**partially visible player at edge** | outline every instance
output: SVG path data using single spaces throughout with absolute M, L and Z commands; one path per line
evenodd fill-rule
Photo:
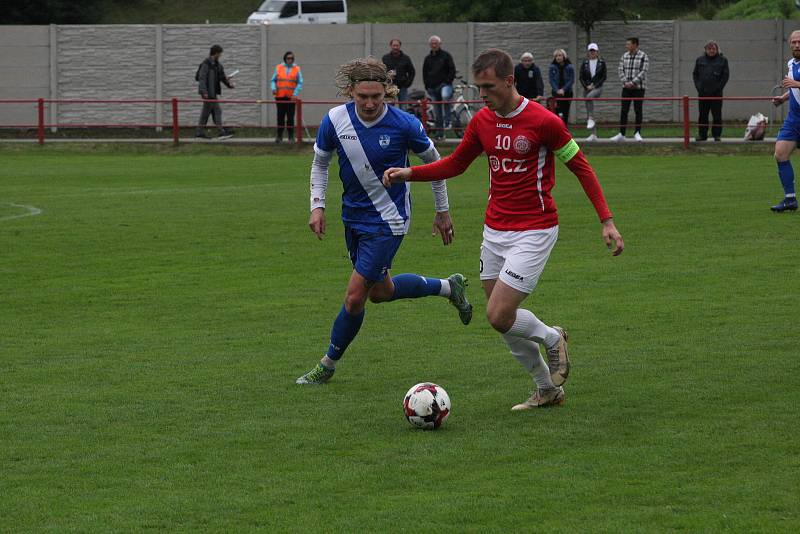
M 790 35 L 789 42 L 793 57 L 788 63 L 788 73 L 781 82 L 782 87 L 789 90 L 780 96 L 773 98 L 773 104 L 780 107 L 786 100 L 790 100 L 789 112 L 781 128 L 777 137 L 774 156 L 777 163 L 779 176 L 784 192 L 784 200 L 771 207 L 773 212 L 796 211 L 798 206 L 795 190 L 794 172 L 790 159 L 792 153 L 800 140 L 800 30 L 796 30 Z
M 399 90 L 391 83 L 385 64 L 373 58 L 354 60 L 340 67 L 336 80 L 340 93 L 351 98 L 351 102 L 331 109 L 321 122 L 316 141 L 311 173 L 311 202 L 310 229 L 321 240 L 326 230 L 325 209 L 329 165 L 335 150 L 339 157 L 340 177 L 344 186 L 342 216 L 345 228 L 345 240 L 353 267 L 343 305 L 333 324 L 329 348 L 318 365 L 296 380 L 296 384 L 323 384 L 332 377 L 337 363 L 358 333 L 364 318 L 366 301 L 379 302 L 438 295 L 447 298 L 456 308 L 463 324 L 468 324 L 472 316 L 472 307 L 465 295 L 466 278 L 457 272 L 446 279 L 427 278 L 416 274 L 389 275 L 392 261 L 409 227 L 411 211 L 410 187 L 404 183 L 385 188 L 381 179 L 386 168 L 408 165 L 408 149 L 413 150 L 425 163 L 438 161 L 439 154 L 417 119 L 411 115 L 384 103 L 385 96 L 395 96 Z M 440 234 L 444 245 L 449 245 L 454 237 L 445 181 L 433 181 L 436 213 L 433 224 L 433 234 Z
M 555 181 L 555 158 L 561 160 L 578 178 L 602 222 L 602 236 L 615 257 L 624 250 L 623 240 L 614 223 L 595 173 L 562 121 L 555 114 L 519 95 L 515 88 L 512 59 L 505 51 L 490 49 L 481 53 L 472 65 L 474 80 L 486 105 L 471 121 L 460 144 L 453 154 L 435 163 L 418 167 L 388 169 L 384 174 L 385 186 L 406 181 L 428 181 L 436 178 L 450 178 L 463 173 L 474 159 L 486 151 L 490 170 L 490 189 L 481 249 L 481 279 L 487 299 L 487 319 L 501 335 L 513 355 L 533 377 L 536 388 L 529 399 L 511 408 L 517 410 L 563 404 L 565 397 L 563 386 L 570 371 L 566 332 L 560 327 L 546 325 L 531 312 L 519 306 L 535 288 L 557 238 L 558 224 L 556 206 L 550 193 Z M 547 366 L 538 350 L 541 342 L 549 355 Z

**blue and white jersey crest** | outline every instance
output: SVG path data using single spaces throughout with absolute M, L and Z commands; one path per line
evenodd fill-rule
M 382 115 L 372 123 L 364 123 L 357 115 L 354 103 L 350 102 L 330 110 L 321 123 L 316 140 L 315 150 L 329 153 L 336 149 L 339 159 L 340 175 L 343 185 L 342 219 L 346 225 L 359 230 L 374 233 L 402 235 L 409 231 L 411 210 L 410 183 L 396 184 L 389 188 L 384 187 L 382 181 L 383 172 L 389 167 L 408 167 L 408 149 L 420 154 L 433 146 L 418 120 L 410 114 L 387 105 Z

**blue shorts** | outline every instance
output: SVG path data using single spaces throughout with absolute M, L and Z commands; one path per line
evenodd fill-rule
M 800 142 L 800 120 L 791 117 L 787 117 L 784 122 L 779 132 L 776 141 L 787 141 Z
M 351 261 L 356 271 L 369 281 L 381 282 L 385 279 L 387 272 L 391 267 L 393 259 L 399 248 L 404 236 L 386 235 L 365 232 L 345 226 L 345 238 Z

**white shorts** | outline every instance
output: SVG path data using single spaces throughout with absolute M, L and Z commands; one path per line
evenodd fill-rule
M 532 293 L 536 286 L 558 237 L 558 226 L 542 230 L 514 231 L 500 231 L 484 226 L 483 239 L 480 258 L 480 280 L 499 279 L 511 287 L 527 294 Z

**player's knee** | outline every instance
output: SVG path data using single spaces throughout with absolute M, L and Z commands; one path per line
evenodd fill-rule
M 358 294 L 352 293 L 348 293 L 345 298 L 344 305 L 346 310 L 349 314 L 354 315 L 361 313 L 365 306 L 366 300 L 365 295 Z
M 494 329 L 501 333 L 507 332 L 513 325 L 515 316 L 505 313 L 505 310 L 498 308 L 487 307 L 486 315 L 489 323 Z

